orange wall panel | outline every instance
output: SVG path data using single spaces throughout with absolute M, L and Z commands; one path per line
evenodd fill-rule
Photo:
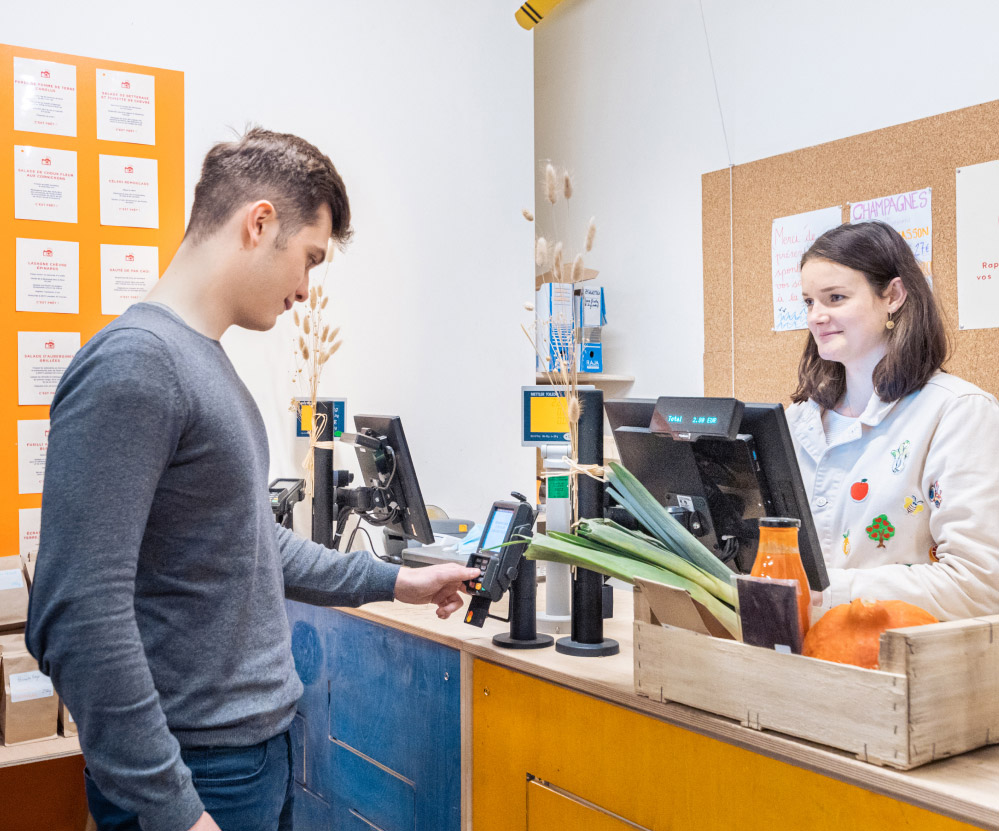
M 41 494 L 18 494 L 17 420 L 48 418 L 47 406 L 18 406 L 17 332 L 80 332 L 82 344 L 114 318 L 101 314 L 100 244 L 157 246 L 159 250 L 159 268 L 161 274 L 178 248 L 184 229 L 184 89 L 182 72 L 29 49 L 0 44 L 0 279 L 4 288 L 0 298 L 0 555 L 18 553 L 18 509 L 40 507 Z M 15 239 L 36 238 L 79 242 L 80 305 L 78 315 L 15 311 Z M 77 152 L 78 222 L 72 223 L 15 220 L 13 149 L 18 144 Z M 14 131 L 13 59 L 17 57 L 52 61 L 76 66 L 77 98 L 77 135 L 73 137 Z M 159 229 L 101 226 L 98 160 L 101 154 L 157 159 L 158 167 Z M 98 68 L 152 75 L 155 79 L 155 145 L 97 140 L 96 81 Z

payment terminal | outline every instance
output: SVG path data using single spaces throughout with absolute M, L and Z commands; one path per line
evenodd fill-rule
M 493 504 L 485 524 L 478 548 L 469 558 L 467 566 L 479 569 L 479 578 L 466 582 L 466 588 L 472 599 L 464 622 L 481 627 L 488 614 L 489 603 L 499 600 L 517 578 L 523 552 L 527 545 L 536 517 L 536 510 L 519 494 L 512 494 L 518 501 L 498 501 Z

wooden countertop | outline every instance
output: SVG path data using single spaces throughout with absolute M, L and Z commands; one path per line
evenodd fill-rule
M 428 608 L 392 603 L 374 603 L 361 608 L 341 611 L 450 646 L 471 655 L 655 717 L 672 724 L 946 815 L 991 831 L 999 831 L 999 744 L 902 772 L 859 761 L 849 754 L 775 733 L 747 728 L 731 720 L 678 704 L 654 702 L 635 694 L 633 679 L 633 616 L 630 593 L 615 591 L 615 619 L 605 622 L 604 635 L 620 642 L 620 654 L 604 658 L 582 658 L 565 655 L 550 648 L 535 650 L 505 650 L 492 645 L 492 635 L 508 630 L 506 625 L 489 619 L 482 630 L 464 624 L 459 615 L 443 622 Z
M 81 751 L 78 737 L 60 737 L 14 745 L 0 745 L 0 768 L 9 766 L 44 761 L 67 756 L 78 755 Z

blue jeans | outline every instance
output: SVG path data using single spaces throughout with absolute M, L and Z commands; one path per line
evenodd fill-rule
M 252 746 L 235 748 L 211 747 L 181 749 L 181 756 L 192 773 L 193 783 L 208 812 L 223 831 L 291 831 L 293 782 L 291 767 L 290 735 L 287 731 L 271 739 Z M 141 831 L 137 816 L 111 803 L 101 792 L 85 770 L 85 783 L 89 808 L 99 831 Z

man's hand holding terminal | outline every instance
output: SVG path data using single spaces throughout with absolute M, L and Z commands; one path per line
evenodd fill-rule
M 479 577 L 480 573 L 478 569 L 452 564 L 443 564 L 418 568 L 404 567 L 400 569 L 395 585 L 395 599 L 402 602 L 414 604 L 422 604 L 433 603 L 437 605 L 437 616 L 444 620 L 462 607 L 462 600 L 459 594 L 464 582 Z

